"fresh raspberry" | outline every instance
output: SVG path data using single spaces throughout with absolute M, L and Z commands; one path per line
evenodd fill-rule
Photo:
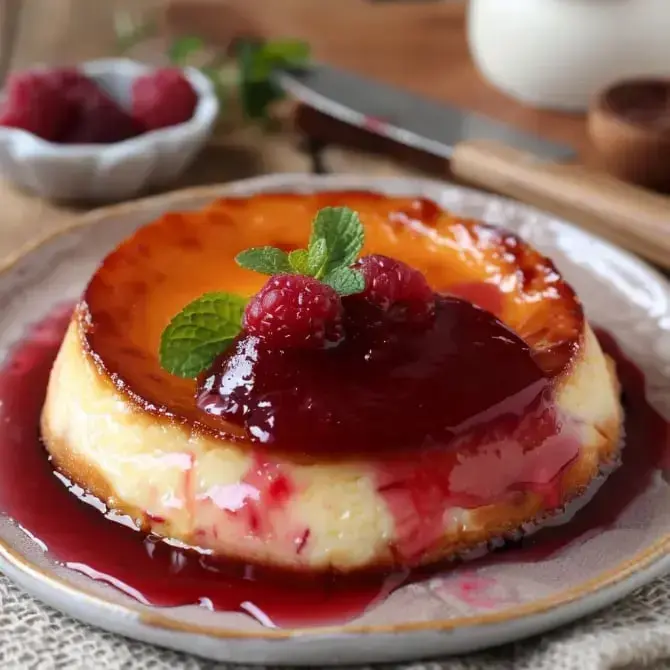
M 378 307 L 381 311 L 394 320 L 403 321 L 422 322 L 434 313 L 435 302 L 434 293 L 422 273 L 398 260 L 381 255 L 377 254 L 361 257 L 354 267 L 361 271 L 365 279 L 365 288 L 363 292 L 349 297 L 347 301 L 357 301 L 364 300 Z
M 67 92 L 82 83 L 91 82 L 83 73 L 76 68 L 72 67 L 57 67 L 48 69 L 43 72 L 43 78 L 48 85 L 57 90 L 62 98 L 67 98 Z
M 271 277 L 264 286 L 251 300 L 246 307 L 243 325 L 248 334 L 257 336 L 273 346 L 282 347 L 311 348 L 319 348 L 339 342 L 343 336 L 341 300 L 336 291 L 329 286 L 313 278 L 299 275 L 279 275 Z
M 132 91 L 132 113 L 137 122 L 141 124 L 145 129 L 149 130 L 173 126 L 187 121 L 192 117 L 197 104 L 197 95 L 190 83 L 179 69 L 173 68 L 164 68 L 147 75 L 140 77 L 133 82 Z
M 69 144 L 108 144 L 122 141 L 138 135 L 141 129 L 135 122 L 132 117 L 104 92 L 96 83 L 74 68 L 57 68 L 48 73 L 47 78 L 54 90 L 58 91 L 68 110 L 68 117 L 66 127 L 60 140 Z
M 9 77 L 6 89 L 6 98 L 0 114 L 0 125 L 8 127 L 19 128 L 29 132 L 48 141 L 56 141 L 62 130 L 68 114 L 67 106 L 58 92 L 50 84 L 48 79 L 43 72 L 25 72 L 13 74 Z

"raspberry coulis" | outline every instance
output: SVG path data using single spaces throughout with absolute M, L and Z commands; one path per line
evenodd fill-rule
M 70 309 L 59 310 L 34 328 L 8 358 L 0 379 L 0 419 L 7 428 L 0 437 L 0 512 L 9 516 L 59 562 L 90 577 L 118 587 L 136 599 L 159 606 L 176 606 L 199 603 L 217 610 L 246 612 L 267 626 L 314 625 L 347 621 L 356 617 L 404 583 L 425 578 L 440 569 L 365 576 L 354 580 L 323 576 L 308 577 L 271 573 L 249 566 L 214 561 L 194 551 L 177 548 L 132 529 L 130 520 L 106 512 L 104 505 L 76 487 L 65 488 L 61 475 L 55 475 L 39 438 L 39 420 L 49 374 L 70 316 Z M 630 446 L 623 452 L 623 466 L 610 476 L 591 501 L 569 525 L 545 529 L 486 560 L 536 561 L 550 559 L 565 546 L 613 523 L 622 511 L 654 482 L 657 472 L 667 466 L 670 453 L 670 426 L 646 401 L 643 374 L 623 355 L 609 334 L 599 333 L 602 346 L 616 360 L 626 403 L 626 435 Z M 291 493 L 280 479 L 269 490 L 279 501 Z M 420 497 L 424 482 L 418 480 L 413 494 Z M 557 482 L 547 481 L 540 487 L 548 492 Z
M 445 447 L 479 424 L 485 430 L 511 431 L 529 411 L 545 412 L 543 398 L 549 394 L 550 379 L 534 361 L 531 350 L 520 338 L 488 312 L 458 298 L 442 296 L 436 300 L 434 319 L 427 327 L 381 320 L 375 307 L 366 308 L 363 303 L 348 311 L 344 340 L 336 346 L 310 351 L 268 345 L 264 339 L 244 333 L 200 381 L 198 403 L 205 411 L 244 426 L 251 440 L 282 450 L 330 456 L 410 450 L 415 458 L 417 450 Z

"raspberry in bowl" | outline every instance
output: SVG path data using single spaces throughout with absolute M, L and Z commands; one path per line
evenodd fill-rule
M 412 568 L 472 554 L 552 520 L 589 491 L 617 464 L 623 430 L 617 371 L 599 346 L 574 292 L 549 260 L 510 232 L 451 215 L 427 201 L 369 193 L 319 192 L 312 194 L 270 194 L 218 200 L 199 212 L 168 213 L 136 232 L 105 258 L 83 293 L 52 370 L 42 417 L 42 437 L 54 464 L 68 479 L 139 523 L 143 531 L 219 559 L 307 573 L 343 573 Z
M 218 99 L 208 78 L 196 69 L 154 68 L 126 59 L 104 59 L 84 63 L 76 68 L 37 68 L 12 74 L 7 81 L 0 106 L 0 169 L 10 182 L 47 198 L 64 201 L 112 201 L 132 197 L 145 190 L 165 185 L 177 178 L 192 160 L 211 134 L 219 109 Z M 167 103 L 170 109 L 169 115 L 164 110 Z

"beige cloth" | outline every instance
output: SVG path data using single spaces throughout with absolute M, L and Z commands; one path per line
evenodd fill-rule
M 662 670 L 670 667 L 670 576 L 640 590 L 632 597 L 588 620 L 533 640 L 505 646 L 493 651 L 445 660 L 378 666 L 359 666 L 356 670 L 520 670 Z M 244 670 L 259 666 L 235 666 L 215 663 L 130 640 L 81 624 L 33 600 L 0 576 L 0 668 L 7 670 Z

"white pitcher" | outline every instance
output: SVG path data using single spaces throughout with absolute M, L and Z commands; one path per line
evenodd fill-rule
M 468 39 L 473 58 L 480 71 L 493 85 L 520 101 L 541 108 L 581 111 L 586 109 L 592 95 L 617 79 L 643 75 L 670 76 L 670 0 L 471 0 L 468 13 Z

